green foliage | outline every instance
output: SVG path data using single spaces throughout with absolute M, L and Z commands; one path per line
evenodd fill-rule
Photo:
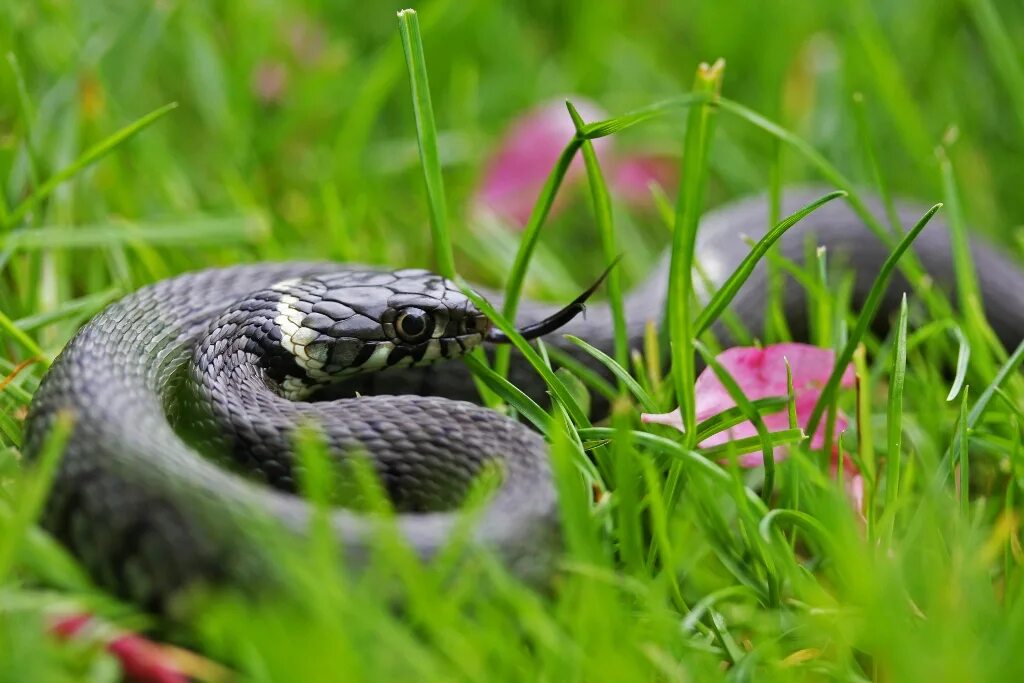
M 988 0 L 600 3 L 428 1 L 398 19 L 388 3 L 249 1 L 127 3 L 60 0 L 6 3 L 0 13 L 0 202 L 0 681 L 115 681 L 116 664 L 96 648 L 42 637 L 48 612 L 84 608 L 199 650 L 253 681 L 454 680 L 1019 681 L 1024 604 L 1020 525 L 1024 462 L 1024 347 L 1000 349 L 978 312 L 975 268 L 963 243 L 971 227 L 1012 248 L 1024 206 L 1019 159 L 1024 147 L 1024 8 Z M 522 295 L 570 299 L 622 252 L 608 285 L 615 304 L 667 244 L 665 216 L 677 233 L 676 314 L 668 336 L 626 350 L 620 322 L 616 348 L 607 354 L 572 339 L 612 372 L 614 385 L 547 348 L 519 344 L 555 398 L 548 410 L 506 380 L 507 355 L 469 360 L 481 386 L 549 438 L 564 542 L 553 581 L 537 587 L 511 578 L 496 557 L 469 550 L 468 537 L 488 490 L 473 491 L 460 530 L 435 564 L 421 564 L 399 534 L 382 493 L 364 468 L 352 468 L 361 499 L 380 514 L 379 548 L 363 572 L 340 566 L 326 516 L 334 486 L 315 437 L 303 440 L 304 489 L 316 505 L 308 540 L 273 544 L 290 590 L 259 602 L 229 594 L 209 596 L 184 624 L 153 620 L 93 587 L 72 559 L 34 522 L 68 430 L 57 430 L 39 464 L 20 462 L 23 414 L 48 364 L 84 320 L 121 293 L 184 270 L 260 259 L 317 258 L 439 268 L 506 291 L 497 325 L 507 332 Z M 719 318 L 731 326 L 727 303 L 759 258 L 806 285 L 813 312 L 842 359 L 856 358 L 863 396 L 837 394 L 837 373 L 815 410 L 814 422 L 857 405 L 857 425 L 839 440 L 846 456 L 865 463 L 866 524 L 858 518 L 821 457 L 797 446 L 806 436 L 796 428 L 706 450 L 696 444 L 751 414 L 786 409 L 787 396 L 749 401 L 696 425 L 692 412 L 693 339 Z M 916 234 L 907 226 L 870 222 L 895 250 L 881 277 L 899 268 L 914 286 L 889 335 L 878 339 L 868 325 L 872 314 L 846 311 L 842 278 L 779 260 L 770 242 L 827 200 L 846 201 L 863 213 L 865 187 L 884 198 L 907 196 L 947 203 L 964 314 L 920 277 L 911 251 L 896 259 Z M 592 98 L 611 114 L 605 121 L 583 121 L 570 105 L 574 129 L 521 235 L 477 220 L 470 202 L 489 152 L 505 125 L 536 102 Z M 824 181 L 838 190 L 792 216 L 769 216 L 773 230 L 752 249 L 751 258 L 702 310 L 691 289 L 691 241 L 701 212 L 735 196 L 807 180 Z M 682 169 L 680 188 L 655 190 L 651 210 L 627 206 L 615 193 L 612 158 L 592 143 L 602 137 L 623 150 L 657 153 Z M 793 452 L 769 474 L 726 466 L 740 445 L 767 451 L 784 444 Z M 581 406 L 580 386 L 558 368 L 566 367 L 613 404 L 609 420 L 591 425 Z M 640 424 L 638 413 L 669 410 L 682 400 L 693 435 Z M 720 57 L 729 66 L 692 86 L 698 63 Z M 688 358 L 664 378 L 665 342 Z M 578 155 L 590 192 L 565 182 Z M 768 341 L 785 338 L 786 324 L 773 318 Z M 684 198 L 673 215 L 670 192 Z

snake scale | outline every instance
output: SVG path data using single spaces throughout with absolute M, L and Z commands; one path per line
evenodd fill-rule
M 187 274 L 152 284 L 112 304 L 83 327 L 53 363 L 35 395 L 27 418 L 24 452 L 37 458 L 59 412 L 71 411 L 74 426 L 44 511 L 43 524 L 82 561 L 98 582 L 152 609 L 163 609 L 180 590 L 199 582 L 256 583 L 274 563 L 252 530 L 260 515 L 301 536 L 310 521 L 310 505 L 296 493 L 295 425 L 312 422 L 321 429 L 331 454 L 341 461 L 354 447 L 370 459 L 396 506 L 401 531 L 420 555 L 430 557 L 448 540 L 469 482 L 490 463 L 498 465 L 503 478 L 475 528 L 476 540 L 497 551 L 514 571 L 528 577 L 548 573 L 559 543 L 557 502 L 543 438 L 527 426 L 471 402 L 476 393 L 464 363 L 446 361 L 481 343 L 490 325 L 453 285 L 422 270 L 382 271 L 340 264 L 291 262 L 244 265 Z M 862 301 L 888 251 L 844 202 L 835 200 L 807 217 L 782 237 L 781 255 L 801 263 L 808 234 L 828 249 L 830 263 L 843 263 L 854 272 L 853 303 Z M 754 196 L 706 213 L 698 237 L 697 258 L 714 284 L 723 282 L 749 250 L 743 236 L 758 238 L 768 226 L 769 200 Z M 1016 345 L 1024 335 L 1024 273 L 1010 258 L 974 241 L 971 247 L 988 319 L 1003 343 Z M 662 319 L 669 261 L 665 256 L 625 298 L 630 343 L 637 348 L 647 321 Z M 913 249 L 935 284 L 952 291 L 955 282 L 948 228 L 939 217 L 919 237 Z M 570 332 L 607 351 L 613 342 L 609 307 L 598 302 L 546 340 L 574 352 L 561 335 Z M 375 525 L 357 510 L 333 507 L 329 521 L 344 546 L 347 561 L 366 558 Z M 766 272 L 760 264 L 730 307 L 755 335 L 763 330 Z M 784 310 L 796 338 L 807 335 L 803 290 L 791 283 L 784 289 Z M 523 362 L 513 362 L 511 380 L 530 395 L 543 399 L 543 386 Z M 825 193 L 819 188 L 795 188 L 783 196 L 782 215 L 787 215 Z M 878 320 L 887 321 L 908 284 L 896 275 L 888 291 Z M 517 324 L 549 317 L 556 307 L 524 300 Z M 906 229 L 923 214 L 923 207 L 900 203 L 897 212 Z M 881 218 L 883 209 L 874 201 L 869 207 Z

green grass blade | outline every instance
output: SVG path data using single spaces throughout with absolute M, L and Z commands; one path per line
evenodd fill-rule
M 697 452 L 710 459 L 718 460 L 730 457 L 734 454 L 743 454 L 758 450 L 773 449 L 777 447 L 797 444 L 806 438 L 806 434 L 801 428 L 774 431 L 753 437 L 747 437 L 708 447 L 698 448 Z M 765 487 L 769 482 L 768 468 L 766 465 Z M 774 457 L 764 459 L 766 464 L 770 461 L 774 466 Z M 769 497 L 765 494 L 762 489 L 762 499 L 767 501 Z M 773 470 L 771 482 L 774 486 L 774 470 Z
M 8 230 L 19 224 L 26 214 L 34 208 L 64 182 L 73 177 L 83 169 L 94 163 L 113 151 L 128 140 L 163 117 L 178 106 L 176 102 L 171 102 L 141 117 L 87 150 L 75 161 L 46 180 L 24 200 L 12 210 L 3 227 Z
M 548 388 L 569 414 L 578 426 L 589 426 L 589 419 L 563 383 L 555 374 L 534 348 L 520 335 L 513 324 L 501 314 L 485 299 L 472 290 L 461 278 L 456 277 L 456 281 L 467 296 L 487 318 L 509 338 L 512 345 L 522 353 L 525 358 L 544 380 Z
M 496 373 L 474 354 L 468 354 L 463 358 L 474 374 L 482 380 L 487 386 L 492 391 L 504 401 L 513 407 L 540 431 L 544 433 L 550 423 L 550 417 L 547 412 L 528 396 L 503 377 Z
M 545 347 L 552 360 L 573 373 L 589 387 L 607 399 L 613 399 L 618 395 L 617 388 L 605 379 L 600 373 L 586 365 L 572 355 L 566 350 L 550 344 Z
M 891 194 L 882 172 L 877 152 L 877 147 L 868 120 L 864 95 L 857 91 L 852 96 L 854 119 L 870 176 L 885 208 L 890 225 L 890 229 L 894 235 L 901 233 L 902 229 Z
M 883 533 L 886 544 L 891 543 L 897 505 L 899 501 L 899 489 L 903 442 L 903 407 L 907 357 L 908 308 L 906 293 L 902 298 L 891 359 L 887 406 L 887 449 L 886 472 L 886 491 L 883 518 Z
M 697 428 L 697 439 L 698 443 L 713 435 L 731 428 L 747 419 L 744 409 L 738 406 L 734 406 L 710 417 L 698 423 Z M 748 401 L 758 414 L 770 414 L 787 408 L 792 403 L 787 397 L 780 396 L 776 397 L 767 397 Z M 794 419 L 789 427 L 796 429 L 797 425 Z
M 69 301 L 64 302 L 51 310 L 29 316 L 13 321 L 13 325 L 26 333 L 45 326 L 71 318 L 82 317 L 91 317 L 105 306 L 121 295 L 121 290 L 112 288 Z
M 959 393 L 964 384 L 965 378 L 971 355 L 971 346 L 969 341 L 964 334 L 960 326 L 957 325 L 952 328 L 958 343 L 958 349 L 957 360 L 954 379 L 952 384 L 946 397 L 946 401 L 952 401 Z
M 20 344 L 31 356 L 41 359 L 48 364 L 50 359 L 43 351 L 38 344 L 21 329 L 0 309 L 0 330 L 4 331 Z
M 40 183 L 40 176 L 42 165 L 35 142 L 34 125 L 36 115 L 30 98 L 24 76 L 17 58 L 13 52 L 7 53 L 7 59 L 14 77 L 22 118 L 25 123 L 25 146 L 28 153 L 28 165 L 30 177 L 34 187 L 38 187 Z
M 646 432 L 633 430 L 632 437 L 636 443 L 668 456 L 674 460 L 683 464 L 685 469 L 692 474 L 701 474 L 717 484 L 732 487 L 733 479 L 729 473 L 713 460 L 694 450 L 687 449 L 682 445 L 672 439 Z M 578 430 L 579 437 L 584 440 L 605 441 L 614 438 L 616 430 L 606 427 L 589 427 Z M 751 489 L 744 489 L 744 494 L 759 515 L 767 511 L 763 502 Z M 787 433 L 786 437 L 796 437 Z
M 1024 131 L 1024 69 L 1018 49 L 1007 27 L 1007 23 L 1002 20 L 992 0 L 964 0 L 983 38 L 981 43 L 987 50 L 1004 84 L 1004 88 L 1000 90 L 1012 100 L 1014 112 L 1022 131 Z
M 686 109 L 694 104 L 708 102 L 714 99 L 708 92 L 692 92 L 681 96 L 670 98 L 636 110 L 605 120 L 591 123 L 584 126 L 582 132 L 587 139 L 595 139 L 607 136 L 627 129 L 645 121 L 670 113 Z
M 572 161 L 584 141 L 575 135 L 562 151 L 556 164 L 550 173 L 533 208 L 520 242 L 507 282 L 502 313 L 506 319 L 514 321 L 521 295 L 527 269 L 542 228 L 550 212 L 556 194 L 563 181 Z M 511 348 L 502 347 L 497 350 L 494 365 L 496 371 L 503 376 L 507 374 L 510 361 Z
M 112 247 L 137 244 L 142 245 L 179 247 L 183 245 L 196 246 L 227 245 L 265 241 L 270 235 L 270 227 L 266 217 L 258 213 L 245 215 L 214 218 L 198 217 L 182 221 L 156 224 L 110 223 L 69 227 L 59 226 L 44 226 L 28 229 L 18 229 L 0 237 L 0 248 L 29 251 L 47 251 L 57 249 L 82 249 Z
M 722 384 L 726 391 L 743 413 L 745 418 L 751 422 L 757 431 L 759 446 L 762 452 L 765 475 L 762 497 L 765 501 L 769 501 L 774 492 L 775 472 L 775 461 L 773 447 L 770 443 L 769 432 L 760 414 L 740 387 L 733 376 L 724 368 L 702 343 L 695 341 L 694 346 L 701 355 L 707 365 Z M 736 452 L 746 452 L 737 449 Z M 735 440 L 731 445 L 736 446 Z
M 708 157 L 717 108 L 709 101 L 689 109 L 672 243 L 668 299 L 668 322 L 672 356 L 671 373 L 680 407 L 686 445 L 692 448 L 694 444 L 696 419 L 693 389 L 695 378 L 694 360 L 693 269 L 696 236 L 708 177 Z M 724 62 L 720 61 L 710 66 L 703 64 L 698 68 L 693 91 L 715 96 L 720 93 L 724 70 Z
M 937 203 L 927 211 L 917 223 L 901 240 L 882 265 L 863 305 L 855 327 L 837 358 L 831 374 L 808 420 L 806 429 L 809 434 L 814 434 L 827 407 L 833 404 L 840 380 L 853 355 L 857 345 L 861 342 L 876 314 L 888 285 L 889 280 L 900 259 L 942 205 Z
M 954 450 L 951 462 L 959 472 L 958 486 L 960 497 L 961 512 L 965 517 L 969 514 L 970 498 L 969 475 L 969 460 L 968 423 L 968 411 L 969 385 L 964 387 L 959 415 L 957 436 L 953 445 Z
M 606 262 L 611 264 L 620 256 L 616 237 L 613 217 L 611 199 L 592 141 L 588 139 L 582 143 L 582 152 L 592 198 L 594 216 L 601 239 Z M 608 304 L 612 313 L 614 348 L 614 358 L 618 365 L 624 367 L 628 364 L 629 349 L 623 299 L 621 268 L 613 268 L 607 277 Z M 578 136 L 582 136 L 582 131 L 585 125 L 577 110 L 571 103 L 567 102 L 567 106 L 575 124 Z
M 404 9 L 397 13 L 401 36 L 409 74 L 416 124 L 420 158 L 428 197 L 430 221 L 437 265 L 441 275 L 450 278 L 454 276 L 456 271 L 448 222 L 446 200 L 438 146 L 437 132 L 431 100 L 428 78 L 417 13 L 411 9 Z
M 698 316 L 694 326 L 698 336 L 708 329 L 733 299 L 761 259 L 789 228 L 825 204 L 837 198 L 847 196 L 846 191 L 834 191 L 807 205 L 777 224 L 759 240 L 738 267 L 715 294 Z
M 4 531 L 0 536 L 0 584 L 6 580 L 15 562 L 19 546 L 40 512 L 73 429 L 73 417 L 67 413 L 61 413 L 54 422 L 36 462 L 33 473 L 21 480 L 13 512 L 8 519 L 0 520 L 0 527 Z
M 966 425 L 966 429 L 974 429 L 978 422 L 1001 387 L 1006 381 L 1014 373 L 1024 360 L 1024 341 L 1022 341 L 1000 368 L 993 379 L 981 394 L 969 413 Z M 950 463 L 954 457 L 952 444 L 944 455 L 943 462 L 937 476 L 939 480 L 933 483 L 940 485 L 945 481 L 945 477 L 949 470 Z
M 659 412 L 658 404 L 639 384 L 630 374 L 628 370 L 608 355 L 579 338 L 572 335 L 566 335 L 566 339 L 582 349 L 605 366 L 612 374 L 616 376 L 623 385 L 637 400 L 645 412 L 652 413 Z

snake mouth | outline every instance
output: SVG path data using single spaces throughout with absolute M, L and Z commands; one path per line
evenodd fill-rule
M 611 263 L 594 283 L 567 305 L 553 314 L 539 321 L 522 326 L 515 331 L 524 339 L 529 340 L 541 337 L 556 331 L 568 323 L 584 310 L 586 302 L 594 292 L 598 289 L 621 258 L 620 255 Z M 484 337 L 484 341 L 498 344 L 511 343 L 511 337 L 492 325 Z

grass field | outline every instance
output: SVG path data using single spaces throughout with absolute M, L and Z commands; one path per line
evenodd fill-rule
M 308 257 L 447 270 L 449 241 L 460 276 L 501 287 L 532 258 L 524 292 L 559 301 L 573 297 L 607 265 L 599 233 L 629 247 L 618 270 L 626 285 L 639 280 L 676 233 L 682 251 L 702 208 L 809 179 L 859 195 L 862 190 L 944 204 L 945 216 L 1022 257 L 1024 201 L 1024 6 L 995 0 L 618 2 L 426 2 L 416 7 L 425 62 L 407 61 L 394 5 L 356 2 L 9 0 L 0 9 L 0 379 L 0 533 L 0 681 L 118 681 L 117 661 L 95 644 L 45 638 L 47 614 L 88 609 L 112 623 L 188 648 L 252 681 L 529 680 L 558 681 L 1010 681 L 1024 679 L 1024 577 L 1020 525 L 1024 479 L 1022 350 L 995 345 L 974 308 L 954 315 L 941 299 L 928 309 L 913 295 L 905 333 L 858 337 L 860 316 L 843 308 L 842 282 L 807 266 L 818 344 L 853 353 L 861 393 L 840 392 L 837 405 L 857 419 L 840 444 L 865 477 L 866 521 L 860 521 L 816 454 L 803 450 L 775 466 L 775 496 L 765 505 L 757 493 L 761 472 L 720 467 L 665 429 L 658 443 L 639 435 L 642 398 L 663 412 L 673 408 L 672 388 L 692 403 L 692 377 L 682 361 L 665 378 L 638 373 L 644 391 L 626 396 L 594 469 L 580 445 L 598 440 L 573 414 L 573 394 L 565 392 L 548 427 L 561 501 L 565 553 L 553 588 L 539 592 L 515 581 L 487 556 L 459 566 L 420 566 L 395 539 L 384 538 L 374 572 L 355 577 L 335 566 L 329 540 L 317 534 L 304 555 L 281 554 L 295 578 L 289 596 L 261 605 L 224 595 L 183 622 L 156 619 L 101 592 L 34 521 L 45 490 L 48 471 L 20 461 L 21 420 L 47 365 L 81 324 L 112 300 L 149 282 L 202 266 Z M 534 252 L 519 252 L 523 233 L 478 219 L 471 206 L 487 161 L 510 122 L 539 103 L 565 99 L 597 102 L 614 124 L 582 127 L 577 144 L 608 131 L 617 151 L 667 158 L 680 179 L 645 206 L 613 199 L 612 212 L 596 211 L 584 183 L 543 226 Z M 694 310 L 672 319 L 673 346 L 692 356 Z M 595 473 L 607 494 L 595 505 L 583 473 Z M 433 124 L 409 89 L 422 94 L 427 73 Z M 675 301 L 689 301 L 689 278 L 675 278 Z M 225 680 L 221 669 L 201 663 L 206 680 Z M 725 71 L 697 69 L 722 57 Z M 650 118 L 621 116 L 654 105 Z

